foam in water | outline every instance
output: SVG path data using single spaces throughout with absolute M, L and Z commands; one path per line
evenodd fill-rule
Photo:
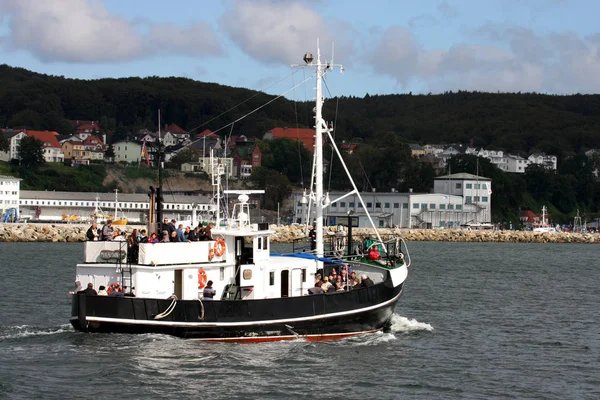
M 430 324 L 417 321 L 416 319 L 409 319 L 405 317 L 395 314 L 392 315 L 390 331 L 394 333 L 411 333 L 425 331 L 433 332 L 434 328 Z
M 9 339 L 22 338 L 34 336 L 41 336 L 58 334 L 68 332 L 73 332 L 74 330 L 70 324 L 64 324 L 57 327 L 47 328 L 42 328 L 31 326 L 26 325 L 12 326 L 0 327 L 0 340 L 5 340 Z

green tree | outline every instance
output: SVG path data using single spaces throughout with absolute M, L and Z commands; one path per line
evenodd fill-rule
M 269 169 L 278 171 L 287 176 L 290 181 L 300 183 L 304 180 L 310 177 L 310 169 L 312 165 L 312 154 L 309 150 L 305 148 L 302 142 L 286 138 L 279 138 L 274 140 L 264 141 L 259 141 L 258 143 L 262 153 L 262 166 Z
M 108 158 L 113 159 L 114 161 L 115 154 L 114 149 L 112 145 L 109 145 L 107 148 L 106 152 L 105 150 L 105 157 Z
M 21 139 L 19 147 L 19 158 L 21 167 L 23 167 L 31 169 L 35 169 L 44 164 L 45 162 L 43 155 L 43 142 L 38 139 L 34 137 L 27 136 Z
M 0 151 L 8 151 L 9 149 L 9 141 L 4 137 L 5 136 L 0 134 Z
M 183 148 L 175 155 L 170 159 L 166 166 L 169 168 L 177 169 L 181 169 L 181 165 L 184 163 L 194 162 L 198 162 L 199 152 L 194 148 L 190 146 Z
M 261 207 L 271 210 L 276 210 L 278 204 L 283 204 L 284 200 L 290 196 L 292 192 L 292 187 L 289 179 L 278 171 L 271 170 L 263 167 L 258 167 L 252 169 L 251 181 L 255 183 L 259 187 L 264 187 L 265 191 L 264 200 Z

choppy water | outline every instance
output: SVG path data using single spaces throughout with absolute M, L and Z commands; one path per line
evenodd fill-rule
M 495 398 L 600 399 L 599 247 L 594 245 L 462 243 L 425 243 L 410 243 L 413 262 L 405 292 L 396 309 L 391 333 L 380 333 L 339 341 L 314 344 L 302 341 L 262 344 L 214 344 L 156 335 L 115 335 L 75 333 L 68 323 L 71 303 L 66 293 L 72 288 L 74 265 L 81 257 L 82 244 L 0 243 L 0 398 L 145 398 L 277 399 L 302 398 L 395 399 L 399 398 L 490 399 Z

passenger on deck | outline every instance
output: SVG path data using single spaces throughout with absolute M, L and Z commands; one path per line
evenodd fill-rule
M 91 226 L 86 233 L 86 237 L 88 241 L 98 241 L 100 236 L 100 232 L 97 226 L 97 222 L 93 222 Z
M 109 219 L 102 229 L 102 240 L 107 241 L 112 241 L 114 238 L 114 236 L 112 224 L 112 220 L 110 219 Z
M 322 289 L 322 283 L 320 280 L 316 283 L 315 287 L 308 289 L 308 294 L 322 294 L 326 292 Z
M 188 241 L 186 237 L 185 237 L 183 224 L 179 224 L 177 230 L 176 228 L 176 233 L 177 241 L 180 242 L 186 242 Z
M 213 240 L 212 233 L 212 229 L 214 226 L 214 224 L 212 222 L 208 224 L 208 225 L 204 230 L 205 233 L 204 240 L 208 241 L 212 241 Z
M 137 229 L 133 229 L 132 233 L 128 236 L 127 241 L 128 245 L 127 260 L 130 263 L 137 263 L 138 260 L 139 248 Z
M 341 275 L 337 275 L 337 277 L 335 283 L 335 287 L 336 291 L 344 291 L 345 289 L 345 285 L 342 281 L 341 279 Z
M 311 245 L 311 250 L 315 250 L 316 248 L 316 224 L 313 224 L 312 229 L 310 229 L 309 234 L 310 241 Z
M 191 229 L 188 236 L 188 240 L 191 241 L 198 241 L 199 239 L 199 227 L 195 227 L 192 231 Z
M 323 282 L 321 286 L 321 290 L 322 288 L 324 292 L 328 292 L 329 290 L 332 286 L 331 282 L 329 282 L 329 278 L 327 276 L 323 278 Z
M 121 288 L 120 287 L 116 287 L 110 292 L 109 297 L 123 297 L 124 295 Z
M 373 260 L 380 260 L 381 258 L 381 256 L 377 248 L 377 246 L 374 246 L 370 249 L 369 254 L 369 258 Z
M 97 293 L 95 289 L 93 289 L 93 283 L 89 282 L 91 283 L 88 283 L 87 288 L 82 292 L 89 296 L 93 296 L 97 295 Z
M 147 234 L 145 229 L 142 229 L 140 232 L 139 236 L 138 234 L 138 243 L 148 243 L 148 239 Z
M 212 280 L 208 280 L 208 283 L 207 281 L 206 286 L 203 291 L 203 296 L 204 300 L 213 300 L 213 298 L 216 294 L 216 290 L 212 288 L 213 282 Z
M 167 225 L 167 229 L 169 233 L 169 237 L 173 236 L 172 235 L 172 232 L 176 232 L 177 229 L 176 224 L 176 220 L 174 219 L 172 219 L 170 223 Z
M 105 286 L 101 285 L 100 287 L 99 285 L 99 289 L 97 293 L 98 296 L 108 296 L 108 294 L 106 290 Z
M 364 273 L 361 277 L 361 286 L 364 287 L 369 287 L 374 285 L 374 282 L 365 274 Z
M 352 272 L 352 268 L 349 264 L 345 263 L 344 263 L 342 267 L 342 270 L 346 270 L 348 275 Z
M 164 230 L 169 230 L 169 222 L 168 218 L 164 218 L 162 224 L 159 225 L 159 229 L 161 233 Z
M 321 274 L 316 274 L 315 277 L 315 285 L 316 287 L 317 283 L 321 282 L 322 280 Z
M 168 231 L 167 230 L 163 230 L 162 233 L 162 237 L 160 241 L 162 243 L 166 243 L 170 242 L 169 235 Z
M 170 242 L 179 242 L 179 239 L 176 231 L 172 231 L 170 234 Z
M 192 233 L 191 228 L 188 226 L 186 226 L 184 232 L 184 236 L 186 240 L 184 241 L 192 241 L 192 238 L 190 237 Z
M 159 241 L 158 236 L 156 232 L 153 232 L 149 240 L 147 241 L 150 243 L 158 243 Z
M 346 269 L 342 269 L 341 271 L 341 275 L 339 275 L 341 278 L 342 283 L 345 285 L 347 282 L 348 284 L 348 274 Z
M 126 237 L 125 236 L 126 232 L 125 231 L 121 232 L 118 229 L 114 231 L 114 236 L 113 241 L 127 241 Z

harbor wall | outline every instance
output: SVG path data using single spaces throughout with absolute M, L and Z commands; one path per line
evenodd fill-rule
M 521 231 L 506 231 L 446 230 L 408 229 L 379 229 L 380 235 L 385 236 L 390 235 L 399 236 L 408 241 L 478 242 L 546 243 L 600 243 L 600 234 L 560 233 L 544 233 Z M 85 241 L 85 235 L 90 224 L 54 224 L 32 223 L 24 224 L 0 223 L 0 242 L 74 242 Z M 271 243 L 289 243 L 308 237 L 304 227 L 296 225 L 284 226 L 271 225 L 270 229 L 275 232 L 271 238 Z M 353 228 L 353 236 L 356 241 L 372 234 L 372 229 L 362 228 Z M 338 231 L 336 227 L 325 227 L 326 236 L 346 236 L 346 231 Z M 133 225 L 127 225 L 128 233 L 134 228 L 141 229 L 145 226 Z

